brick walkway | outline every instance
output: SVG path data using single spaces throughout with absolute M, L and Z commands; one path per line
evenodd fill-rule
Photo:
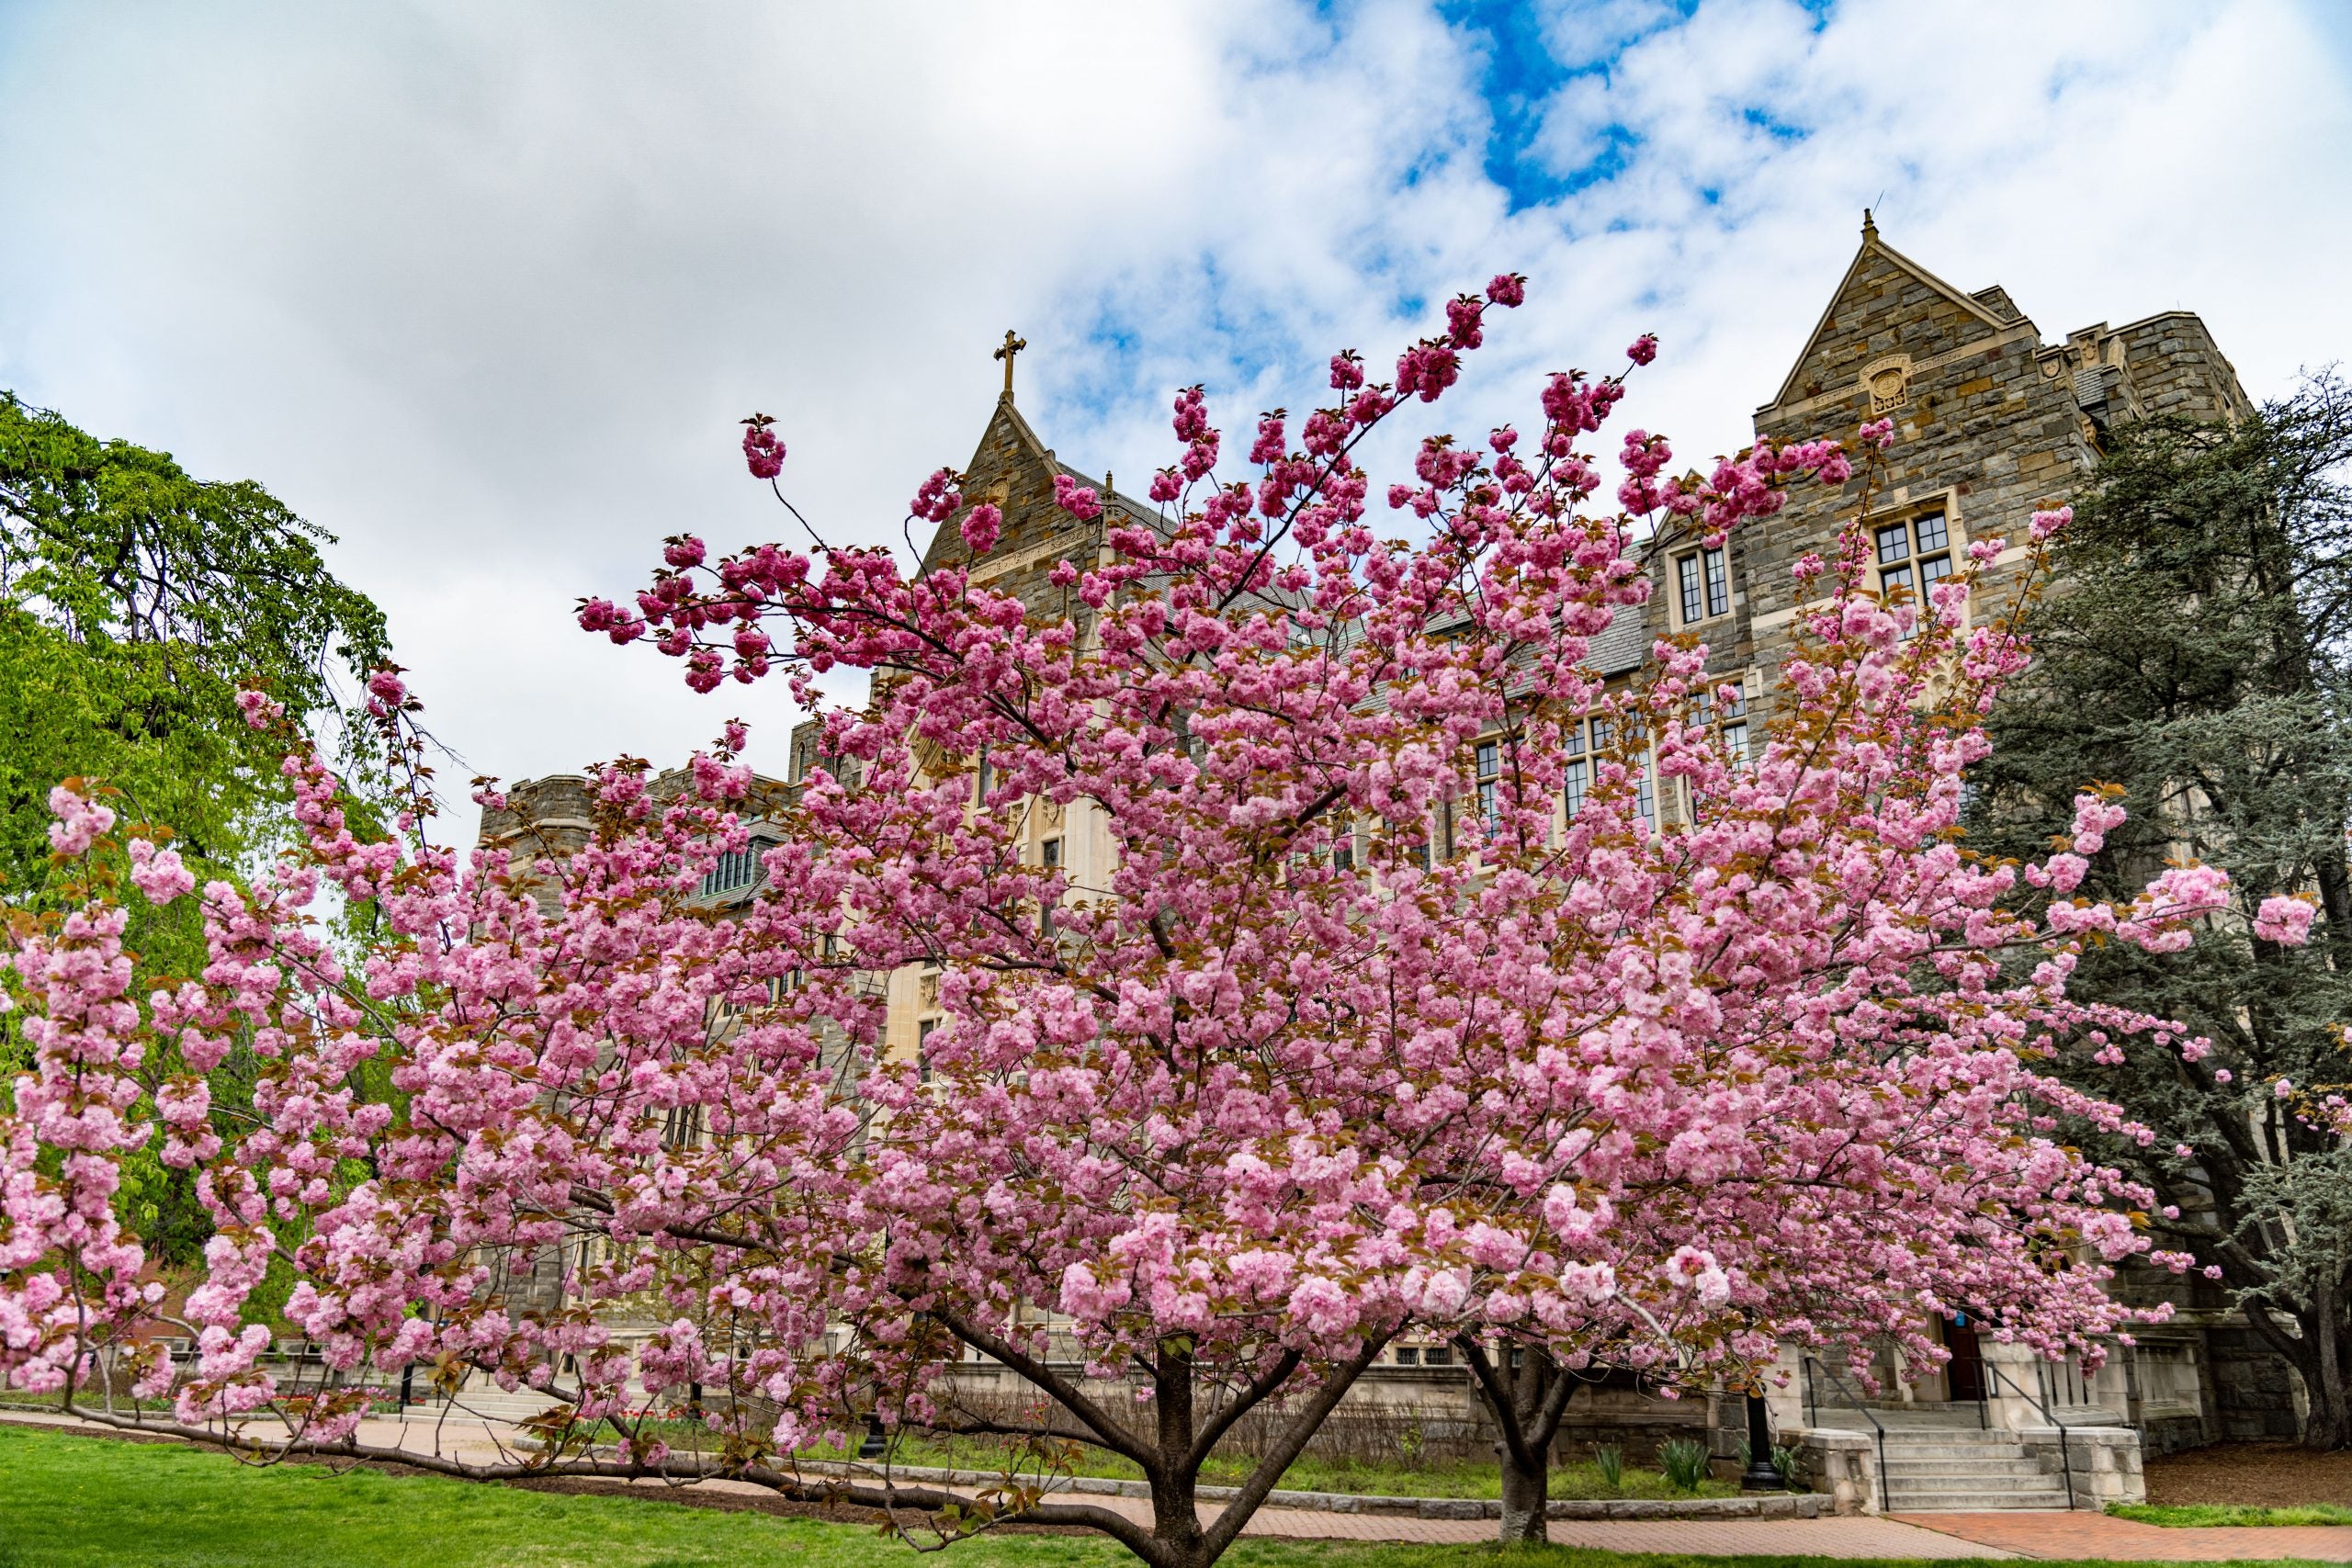
M 2086 1511 L 1951 1513 L 1890 1516 L 1894 1519 L 1966 1541 L 2037 1558 L 2180 1561 L 2293 1559 L 2352 1562 L 2352 1527 L 2162 1527 Z
M 1905 1523 L 1873 1517 L 1826 1517 L 1815 1520 L 1550 1521 L 1549 1538 L 1553 1544 L 1619 1552 L 1724 1556 L 1811 1556 L 1838 1558 L 1916 1559 L 2007 1557 L 2015 1553 Z M 1484 1543 L 1496 1539 L 1497 1521 L 1452 1521 L 1271 1508 L 1261 1509 L 1244 1529 L 1244 1535 L 1310 1540 L 1340 1539 L 1438 1543 Z

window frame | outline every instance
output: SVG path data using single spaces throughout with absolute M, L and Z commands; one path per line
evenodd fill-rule
M 1967 536 L 1948 491 L 1887 510 L 1867 521 L 1872 581 L 1882 604 L 1892 609 L 1887 598 L 1895 587 L 1905 591 L 1914 616 L 1912 636 L 1932 606 L 1928 595 L 1934 585 L 1958 573 L 1964 561 Z M 1890 557 L 1886 547 L 1887 536 L 1900 529 L 1905 554 Z M 1939 542 L 1922 545 L 1921 525 L 1931 520 L 1938 524 Z M 1935 577 L 1927 577 L 1925 569 L 1933 562 L 1943 569 Z
M 721 851 L 698 884 L 699 897 L 717 897 L 757 887 L 766 880 L 763 853 L 779 846 L 781 840 L 770 834 L 752 833 L 741 851 Z
M 1064 872 L 1063 858 L 1064 840 L 1060 834 L 1042 839 L 1039 843 L 1039 869 L 1047 875 Z M 1052 900 L 1041 895 L 1039 933 L 1041 938 L 1052 938 L 1055 930 L 1054 914 L 1056 905 Z
M 1474 742 L 1473 767 L 1475 795 L 1479 820 L 1485 834 L 1490 838 L 1495 834 L 1498 822 L 1498 787 L 1501 776 L 1501 738 Z
M 1577 720 L 1574 738 L 1566 749 L 1562 798 L 1566 820 L 1572 823 L 1597 782 L 1597 766 L 1614 742 L 1617 720 L 1602 716 L 1587 716 Z M 1653 749 L 1645 724 L 1636 716 L 1629 721 L 1635 725 L 1636 748 L 1628 761 L 1635 787 L 1635 810 L 1645 829 L 1655 832 L 1659 825 Z
M 1677 553 L 1670 558 L 1669 596 L 1677 629 L 1685 628 L 1721 619 L 1732 613 L 1734 595 L 1729 582 L 1728 543 L 1718 547 L 1700 547 Z M 1692 612 L 1694 599 L 1699 613 Z

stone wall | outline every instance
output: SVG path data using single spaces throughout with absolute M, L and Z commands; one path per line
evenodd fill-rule
M 2256 1331 L 2246 1327 L 2217 1327 L 2207 1330 L 2206 1337 L 2219 1441 L 2293 1440 L 2300 1436 L 2304 1402 L 2300 1379 L 2289 1363 L 2270 1348 Z
M 1999 536 L 2012 545 L 1984 576 L 1971 611 L 1984 614 L 2014 594 L 2026 552 L 2018 547 L 2033 510 L 2063 501 L 2079 486 L 2095 457 L 2070 383 L 2039 365 L 2040 332 L 2001 295 L 2000 309 L 1954 289 L 1881 243 L 1872 231 L 1777 401 L 1757 411 L 1756 434 L 1781 444 L 1828 436 L 1851 442 L 1860 424 L 1880 417 L 1894 422 L 1894 442 L 1876 477 L 1864 470 L 1838 490 L 1803 486 L 1780 514 L 1734 534 L 1734 558 L 1747 610 L 1722 667 L 1758 665 L 1769 682 L 1792 651 L 1800 600 L 1791 569 L 1809 552 L 1829 557 L 1842 530 L 1864 517 L 1875 527 L 1939 511 L 1946 519 L 1949 557 L 1957 568 L 1970 542 Z

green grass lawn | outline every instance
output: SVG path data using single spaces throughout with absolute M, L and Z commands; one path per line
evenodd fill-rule
M 424 1477 L 393 1478 L 365 1470 L 338 1474 L 311 1464 L 252 1470 L 219 1454 L 164 1444 L 131 1444 L 0 1426 L 0 1568 L 918 1568 L 914 1553 L 867 1528 L 708 1510 L 631 1498 L 555 1495 Z M 1238 1568 L 1871 1568 L 1869 1564 L 1818 1559 L 1633 1557 L 1564 1549 L 1499 1554 L 1487 1548 L 1319 1545 L 1245 1541 L 1225 1560 Z M 988 1537 L 954 1547 L 952 1561 L 976 1568 L 1114 1568 L 1133 1561 L 1115 1546 L 1092 1538 L 1029 1535 Z
M 1288 1468 L 1280 1485 L 1286 1489 L 1365 1495 L 1499 1498 L 1501 1479 L 1495 1461 L 1433 1462 L 1410 1467 L 1303 1456 Z M 1597 1465 L 1587 1462 L 1554 1468 L 1550 1483 L 1551 1497 L 1665 1499 L 1739 1495 L 1737 1483 L 1705 1480 L 1695 1494 L 1671 1487 L 1661 1471 L 1626 1466 L 1619 1486 L 1611 1488 Z M 1006 1449 L 1000 1440 L 910 1436 L 901 1438 L 895 1456 L 897 1464 L 997 1472 L 1004 1468 Z M 1118 1456 L 1086 1448 L 1074 1473 L 1124 1479 L 1141 1479 L 1141 1468 Z M 1216 1455 L 1203 1466 L 1202 1481 L 1210 1485 L 1238 1485 L 1248 1478 L 1256 1461 L 1236 1455 Z M 847 1450 L 804 1450 L 805 1457 L 839 1461 L 854 1451 L 854 1443 Z
M 2144 1505 L 2111 1504 L 2107 1511 L 2117 1517 L 2165 1527 L 2245 1526 L 2352 1526 L 2352 1508 L 2333 1503 L 2276 1507 L 2238 1505 Z

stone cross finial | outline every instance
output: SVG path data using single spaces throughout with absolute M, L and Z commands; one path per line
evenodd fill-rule
M 1002 345 L 993 352 L 992 357 L 1003 361 L 1005 367 L 1005 378 L 1002 397 L 1008 400 L 1012 400 L 1014 356 L 1028 346 L 1025 340 L 1017 336 L 1012 330 L 1007 329 Z

